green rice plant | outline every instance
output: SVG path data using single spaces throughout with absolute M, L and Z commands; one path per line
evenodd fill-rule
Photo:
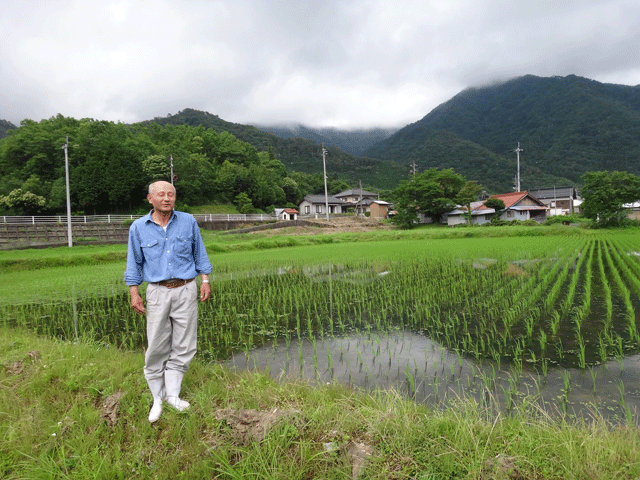
M 567 293 L 561 306 L 561 309 L 564 315 L 566 315 L 573 305 L 575 295 L 578 282 L 580 278 L 580 271 L 583 264 L 585 260 L 586 256 L 582 254 L 584 250 L 580 250 L 577 261 L 575 263 L 575 267 L 573 272 L 570 277 Z
M 606 262 L 609 268 L 609 272 L 613 278 L 619 292 L 624 300 L 626 311 L 627 324 L 630 338 L 634 340 L 637 336 L 637 330 L 635 320 L 635 311 L 631 299 L 630 291 L 620 275 L 618 269 L 624 270 L 623 264 L 620 259 L 620 255 L 616 249 L 611 247 L 604 250 Z
M 606 248 L 606 244 L 602 241 L 598 239 L 597 257 L 596 255 L 599 277 L 600 277 L 603 290 L 603 295 L 606 307 L 606 315 L 603 320 L 605 329 L 608 330 L 611 326 L 613 311 L 612 292 L 605 270 L 603 259 L 603 248 Z
M 586 349 L 584 339 L 582 335 L 577 330 L 576 334 L 577 338 L 578 350 L 578 360 L 580 368 L 585 368 L 586 366 Z

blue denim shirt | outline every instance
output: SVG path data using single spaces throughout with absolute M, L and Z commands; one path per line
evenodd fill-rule
M 172 279 L 190 279 L 195 277 L 199 274 L 209 274 L 213 269 L 207 255 L 197 222 L 193 216 L 187 213 L 174 211 L 168 223 L 166 231 L 152 220 L 151 213 L 133 222 L 130 228 L 128 245 L 127 264 L 123 279 L 128 286 L 139 285 L 144 281 L 151 283 Z

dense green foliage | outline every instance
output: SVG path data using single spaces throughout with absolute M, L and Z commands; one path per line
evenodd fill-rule
M 400 182 L 399 186 L 393 191 L 395 206 L 397 213 L 393 218 L 394 223 L 404 228 L 412 228 L 418 221 L 418 214 L 422 213 L 425 217 L 431 217 L 437 224 L 443 214 L 452 210 L 460 202 L 470 202 L 473 197 L 473 193 L 477 194 L 480 187 L 474 182 L 466 182 L 464 178 L 450 169 L 440 170 L 433 168 L 414 175 L 410 179 Z
M 516 172 L 516 156 L 513 152 L 519 141 L 524 151 L 521 155 L 521 190 L 542 188 L 555 184 L 580 183 L 581 176 L 588 171 L 607 170 L 624 170 L 640 175 L 640 86 L 634 87 L 604 84 L 575 76 L 542 78 L 528 75 L 499 85 L 465 90 L 432 111 L 421 120 L 402 129 L 388 139 L 364 152 L 368 156 L 390 160 L 403 164 L 415 161 L 420 168 L 455 168 L 457 172 L 486 186 L 495 193 L 511 190 Z
M 170 161 L 173 162 L 174 182 L 178 191 L 178 207 L 184 209 L 189 205 L 236 202 L 242 193 L 242 210 L 247 213 L 258 210 L 271 211 L 273 207 L 297 206 L 305 194 L 322 193 L 324 186 L 321 174 L 289 172 L 270 147 L 262 152 L 224 131 L 219 133 L 203 126 L 196 126 L 149 123 L 132 125 L 87 119 L 80 120 L 59 116 L 38 122 L 27 120 L 0 142 L 0 210 L 6 214 L 42 214 L 63 212 L 66 206 L 64 153 L 61 146 L 69 136 L 69 160 L 72 210 L 76 213 L 97 214 L 147 210 L 145 187 L 149 182 L 160 179 L 170 180 Z M 332 194 L 350 186 L 334 173 L 328 182 Z
M 584 200 L 582 207 L 585 216 L 601 226 L 617 226 L 628 216 L 624 204 L 638 201 L 640 197 L 640 177 L 629 173 L 616 171 L 612 172 L 600 171 L 598 172 L 588 172 L 583 176 L 584 182 L 582 193 Z

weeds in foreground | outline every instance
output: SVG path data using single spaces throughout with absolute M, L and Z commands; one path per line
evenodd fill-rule
M 516 410 L 511 416 L 497 415 L 471 401 L 453 400 L 444 408 L 427 407 L 407 400 L 393 390 L 373 393 L 356 392 L 335 384 L 313 385 L 296 381 L 276 381 L 261 373 L 239 373 L 196 359 L 185 380 L 184 391 L 193 408 L 184 415 L 167 409 L 155 425 L 146 421 L 151 399 L 142 376 L 143 352 L 127 352 L 105 344 L 47 340 L 19 330 L 0 330 L 0 476 L 7 479 L 30 478 L 222 478 L 279 478 L 284 479 L 351 478 L 358 463 L 358 478 L 381 479 L 420 478 L 494 478 L 506 468 L 523 479 L 636 478 L 640 475 L 640 432 L 634 428 L 609 425 L 602 419 L 572 425 L 540 410 Z M 287 412 L 259 437 L 247 436 L 234 427 L 231 413 L 244 409 L 245 414 Z M 105 411 L 106 403 L 119 394 L 115 409 Z M 363 452 L 361 465 L 354 451 Z

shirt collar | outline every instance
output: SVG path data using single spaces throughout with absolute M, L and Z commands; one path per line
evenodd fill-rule
M 146 223 L 150 222 L 155 223 L 152 219 L 152 216 L 154 209 L 151 209 L 148 214 L 144 217 L 143 218 L 145 219 L 145 223 Z M 171 211 L 171 216 L 167 225 L 172 221 L 175 216 L 175 209 Z

